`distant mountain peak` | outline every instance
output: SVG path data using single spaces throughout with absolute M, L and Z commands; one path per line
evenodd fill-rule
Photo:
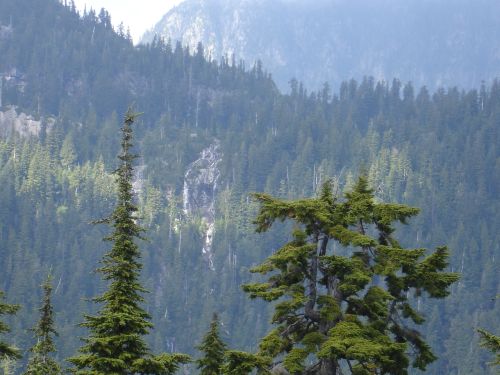
M 500 1 L 484 0 L 480 4 L 467 1 L 456 1 L 451 4 L 443 1 L 415 1 L 396 2 L 385 0 L 362 0 L 355 2 L 344 0 L 329 1 L 283 0 L 186 0 L 166 14 L 156 26 L 144 35 L 142 42 L 150 42 L 156 34 L 173 41 L 180 41 L 194 50 L 199 42 L 203 43 L 206 54 L 215 59 L 233 54 L 250 65 L 260 59 L 282 89 L 287 89 L 289 80 L 294 77 L 304 82 L 307 88 L 318 89 L 327 81 L 335 85 L 346 79 L 370 76 L 383 80 L 391 80 L 395 77 L 403 81 L 413 81 L 416 86 L 425 85 L 433 89 L 440 86 L 473 87 L 500 75 L 500 46 L 495 41 L 500 41 Z

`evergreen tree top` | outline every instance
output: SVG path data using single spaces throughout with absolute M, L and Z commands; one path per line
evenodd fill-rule
M 204 354 L 202 358 L 198 359 L 196 362 L 201 375 L 220 375 L 221 373 L 224 362 L 225 353 L 227 349 L 227 345 L 221 340 L 219 333 L 219 320 L 217 314 L 214 313 L 209 330 L 203 338 L 202 343 L 196 348 Z
M 36 326 L 33 330 L 36 343 L 30 350 L 32 356 L 28 363 L 25 375 L 58 375 L 62 373 L 59 364 L 49 355 L 56 352 L 56 348 L 53 340 L 53 336 L 58 336 L 54 326 L 54 314 L 51 300 L 52 286 L 52 276 L 49 274 L 42 285 L 43 293 L 43 298 L 41 307 L 39 308 L 40 318 Z
M 296 225 L 292 239 L 251 271 L 270 275 L 266 282 L 243 285 L 243 289 L 253 298 L 261 298 L 267 301 L 276 301 L 273 322 L 276 326 L 261 342 L 259 356 L 283 359 L 283 365 L 291 373 L 311 373 L 323 375 L 340 374 L 342 365 L 348 367 L 353 374 L 369 374 L 373 373 L 407 375 L 409 365 L 424 370 L 436 357 L 414 326 L 424 323 L 424 317 L 413 308 L 409 300 L 409 291 L 418 295 L 425 292 L 432 298 L 442 298 L 448 295 L 450 285 L 459 279 L 456 273 L 446 272 L 448 252 L 444 245 L 428 255 L 426 249 L 404 249 L 394 237 L 394 222 L 406 223 L 407 219 L 417 214 L 419 209 L 403 205 L 376 202 L 366 177 L 360 177 L 352 190 L 346 193 L 344 201 L 336 200 L 327 184 L 317 198 L 286 201 L 263 194 L 254 195 L 261 205 L 256 221 L 257 231 L 267 231 L 276 220 L 292 220 Z
M 51 299 L 52 289 L 52 282 L 53 278 L 51 274 L 49 274 L 43 284 L 41 285 L 43 290 L 43 299 L 41 307 L 39 308 L 40 318 L 34 330 L 35 336 L 47 341 L 40 353 L 46 354 L 56 351 L 52 336 L 59 336 L 54 326 L 54 313 Z
M 126 114 L 122 128 L 121 151 L 118 157 L 120 163 L 115 172 L 118 189 L 118 199 L 112 215 L 106 221 L 113 229 L 111 235 L 105 239 L 112 242 L 112 247 L 102 260 L 102 265 L 98 270 L 109 283 L 106 291 L 94 300 L 102 305 L 96 316 L 85 316 L 85 322 L 81 324 L 90 330 L 89 336 L 83 339 L 85 345 L 80 349 L 81 355 L 68 359 L 76 366 L 72 371 L 77 374 L 130 374 L 134 373 L 145 374 L 166 375 L 175 372 L 179 365 L 188 361 L 190 357 L 180 354 L 168 354 L 152 355 L 143 337 L 153 326 L 147 313 L 140 305 L 144 300 L 141 293 L 147 292 L 139 282 L 140 272 L 142 268 L 140 250 L 134 240 L 145 230 L 137 222 L 136 212 L 137 208 L 133 202 L 132 180 L 133 176 L 133 160 L 138 156 L 131 153 L 133 134 L 132 126 L 138 114 L 129 109 Z

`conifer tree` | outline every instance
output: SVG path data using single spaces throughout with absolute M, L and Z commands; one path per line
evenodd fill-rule
M 56 352 L 56 348 L 52 337 L 58 335 L 54 327 L 54 314 L 51 300 L 52 286 L 52 278 L 49 274 L 46 281 L 42 284 L 43 292 L 43 300 L 42 305 L 39 310 L 40 312 L 40 318 L 36 326 L 33 330 L 35 335 L 36 343 L 30 350 L 33 354 L 28 363 L 25 375 L 58 375 L 62 373 L 59 364 L 51 357 L 51 353 Z
M 492 352 L 495 356 L 495 360 L 490 364 L 496 366 L 500 366 L 500 336 L 495 335 L 483 329 L 477 329 L 481 337 L 481 346 Z
M 494 334 L 484 329 L 480 328 L 476 330 L 479 334 L 481 339 L 480 346 L 488 350 L 495 355 L 495 360 L 489 364 L 495 366 L 500 366 L 500 336 Z M 500 298 L 500 295 L 498 295 L 494 298 L 492 298 L 493 301 Z
M 256 369 L 258 375 L 271 373 L 267 369 L 270 363 L 270 358 L 259 354 L 255 354 L 234 350 L 230 350 L 226 352 L 224 365 L 222 367 L 222 374 L 227 375 L 247 375 L 253 373 Z
M 12 346 L 3 341 L 0 341 L 0 360 L 9 359 L 16 359 L 21 357 L 18 350 Z M 16 313 L 19 309 L 18 305 L 9 304 L 4 301 L 4 293 L 0 290 L 0 316 L 5 315 L 12 315 Z M 9 327 L 4 322 L 0 321 L 0 334 L 6 333 L 10 331 Z
M 406 223 L 408 219 L 418 213 L 418 209 L 398 204 L 377 203 L 365 177 L 360 177 L 351 192 L 347 193 L 342 202 L 333 196 L 330 183 L 324 184 L 320 197 L 290 201 L 277 199 L 266 194 L 255 194 L 261 206 L 256 222 L 258 232 L 268 231 L 276 220 L 292 220 L 296 226 L 291 240 L 252 271 L 270 275 L 267 282 L 244 285 L 244 289 L 253 298 L 259 297 L 267 301 L 277 301 L 272 322 L 277 326 L 260 343 L 260 354 L 280 359 L 290 374 L 310 374 L 333 375 L 348 372 L 356 375 L 383 374 L 405 375 L 410 365 L 423 371 L 436 357 L 414 326 L 424 323 L 424 317 L 413 308 L 409 298 L 410 292 L 419 295 L 425 292 L 432 298 L 444 298 L 448 293 L 448 287 L 458 279 L 458 274 L 443 272 L 447 265 L 448 251 L 444 246 L 429 254 L 425 249 L 404 249 L 394 236 L 394 223 Z
M 200 375 L 219 375 L 221 374 L 225 353 L 227 349 L 226 345 L 219 336 L 219 322 L 217 314 L 214 313 L 210 328 L 206 335 L 204 337 L 201 344 L 196 348 L 205 353 L 203 357 L 196 361 L 198 370 L 200 368 Z
M 140 304 L 144 302 L 142 295 L 146 291 L 140 283 L 139 278 L 142 267 L 140 250 L 134 240 L 143 238 L 141 234 L 145 231 L 137 222 L 137 208 L 133 201 L 132 181 L 133 177 L 133 162 L 138 156 L 131 153 L 133 133 L 132 126 L 137 116 L 129 109 L 125 116 L 122 129 L 121 152 L 118 157 L 120 162 L 116 174 L 118 197 L 114 211 L 109 218 L 101 221 L 110 225 L 113 229 L 112 234 L 104 240 L 112 242 L 112 248 L 102 259 L 102 267 L 97 270 L 109 284 L 107 291 L 93 300 L 102 305 L 96 316 L 85 316 L 85 322 L 81 325 L 90 329 L 90 335 L 82 340 L 86 343 L 80 349 L 81 355 L 69 359 L 75 366 L 73 373 L 79 374 L 97 375 L 114 374 L 119 375 L 146 374 L 165 375 L 174 373 L 181 363 L 186 363 L 190 358 L 185 354 L 168 354 L 152 355 L 143 337 L 152 327 L 149 316 Z
M 3 372 L 2 375 L 15 375 L 16 369 L 19 367 L 17 363 L 17 359 L 12 358 L 14 357 L 10 357 L 4 359 L 0 361 L 0 368 Z

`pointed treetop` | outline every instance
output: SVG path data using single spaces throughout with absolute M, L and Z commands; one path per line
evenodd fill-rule
M 23 375 L 58 375 L 62 373 L 59 364 L 51 357 L 51 353 L 56 353 L 56 348 L 52 337 L 58 335 L 54 327 L 54 314 L 51 300 L 52 286 L 52 275 L 49 273 L 45 282 L 41 285 L 43 290 L 43 296 L 42 305 L 39 309 L 40 313 L 40 318 L 37 324 L 33 330 L 36 343 L 29 351 L 33 354 L 29 360 L 27 368 Z
M 124 117 L 124 123 L 130 124 L 134 123 L 137 118 L 138 117 L 144 114 L 143 112 L 136 112 L 133 110 L 133 106 L 129 106 L 129 107 Z
M 204 337 L 201 344 L 197 347 L 204 355 L 203 357 L 196 361 L 198 370 L 200 368 L 200 375 L 220 375 L 224 364 L 225 354 L 227 347 L 220 337 L 219 332 L 219 320 L 218 316 L 215 312 L 210 325 L 210 329 Z
M 71 370 L 77 374 L 136 374 L 167 375 L 175 372 L 180 365 L 189 361 L 189 357 L 181 354 L 168 354 L 152 355 L 144 338 L 153 326 L 149 315 L 141 306 L 144 301 L 143 295 L 146 291 L 139 281 L 142 267 L 140 247 L 135 242 L 144 230 L 137 222 L 137 208 L 133 201 L 133 162 L 136 156 L 129 153 L 132 146 L 133 132 L 132 125 L 138 114 L 129 109 L 124 118 L 124 124 L 122 128 L 122 148 L 119 156 L 120 164 L 116 172 L 116 182 L 118 186 L 118 197 L 116 206 L 109 219 L 102 221 L 112 227 L 112 233 L 105 239 L 113 244 L 101 262 L 102 266 L 97 270 L 108 284 L 105 292 L 93 300 L 100 305 L 100 309 L 95 316 L 85 316 L 85 321 L 82 325 L 90 330 L 89 336 L 83 339 L 84 343 L 79 356 L 68 359 L 77 367 Z

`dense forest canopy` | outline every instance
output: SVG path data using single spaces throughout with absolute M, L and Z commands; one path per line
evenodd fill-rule
M 289 240 L 290 227 L 286 224 L 258 236 L 252 223 L 259 205 L 248 196 L 250 192 L 262 191 L 286 199 L 315 196 L 325 179 L 332 178 L 341 192 L 352 187 L 358 172 L 365 170 L 377 200 L 399 202 L 421 208 L 421 214 L 407 227 L 398 228 L 402 244 L 431 248 L 447 243 L 451 251 L 450 271 L 462 273 L 461 280 L 452 286 L 450 297 L 438 303 L 419 296 L 413 307 L 427 318 L 421 331 L 439 358 L 426 372 L 432 374 L 488 374 L 488 353 L 479 348 L 478 326 L 493 331 L 499 326 L 498 284 L 500 163 L 500 81 L 468 91 L 447 87 L 433 92 L 397 81 L 379 83 L 368 77 L 359 82 L 352 80 L 315 92 L 306 92 L 300 82 L 291 79 L 289 95 L 280 94 L 271 78 L 260 64 L 250 67 L 239 61 L 206 61 L 201 44 L 194 52 L 158 39 L 145 46 L 134 47 L 125 33 L 113 30 L 106 10 L 78 15 L 73 7 L 51 0 L 0 0 L 0 74 L 2 79 L 0 118 L 0 268 L 0 287 L 9 303 L 23 305 L 15 317 L 5 319 L 11 328 L 10 341 L 22 349 L 34 346 L 28 329 L 36 323 L 42 283 L 50 269 L 53 276 L 53 301 L 59 335 L 55 340 L 60 360 L 75 354 L 84 331 L 76 326 L 83 313 L 95 313 L 95 307 L 85 299 L 98 295 L 104 286 L 91 274 L 105 250 L 106 229 L 88 224 L 112 213 L 116 194 L 111 173 L 116 167 L 121 116 L 131 102 L 144 114 L 136 126 L 137 151 L 141 154 L 134 183 L 140 212 L 151 242 L 143 244 L 143 285 L 149 290 L 144 307 L 156 327 L 147 340 L 153 352 L 176 351 L 192 353 L 195 341 L 199 344 L 214 312 L 218 314 L 227 343 L 232 347 L 252 351 L 268 329 L 272 309 L 263 302 L 247 300 L 239 285 L 257 280 L 248 271 Z M 207 205 L 195 205 L 184 197 L 208 197 Z M 212 171 L 214 178 L 203 185 L 203 169 Z

